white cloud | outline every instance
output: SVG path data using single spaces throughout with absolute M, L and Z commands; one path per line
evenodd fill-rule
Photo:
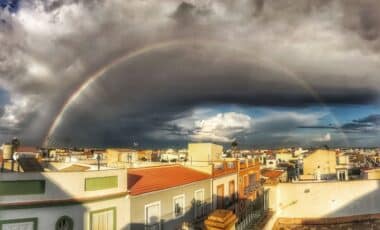
M 320 137 L 315 138 L 314 141 L 319 142 L 328 142 L 332 140 L 331 134 L 330 133 L 326 133 L 326 134 Z
M 317 125 L 320 119 L 327 115 L 322 113 L 304 113 L 284 111 L 280 112 L 276 111 L 271 111 L 262 116 L 253 118 L 253 117 L 243 112 L 228 112 L 215 114 L 215 111 L 211 110 L 198 109 L 193 111 L 191 115 L 175 120 L 168 122 L 168 126 L 175 129 L 160 130 L 150 133 L 150 137 L 157 139 L 164 137 L 168 140 L 182 140 L 209 141 L 226 143 L 231 142 L 235 139 L 239 139 L 251 135 L 266 135 L 269 137 L 282 137 L 286 139 L 293 139 L 297 137 L 297 140 L 310 138 L 309 141 L 311 141 L 312 137 L 301 136 L 296 136 L 298 127 L 302 126 Z
M 232 142 L 237 134 L 239 134 L 251 131 L 252 125 L 252 118 L 245 114 L 233 112 L 226 113 L 220 113 L 212 117 L 195 122 L 194 134 L 190 135 L 191 139 L 196 140 L 206 141 L 227 142 Z
M 4 108 L 4 112 L 3 116 L 0 117 L 0 128 L 11 131 L 14 131 L 20 128 L 21 123 L 24 122 L 25 117 L 29 115 L 29 113 L 33 112 L 36 110 L 30 106 L 30 102 L 33 101 L 27 98 L 23 97 L 13 97 L 12 99 L 12 103 L 5 106 Z
M 239 136 L 252 132 L 253 118 L 247 114 L 234 112 L 230 112 L 214 114 L 210 114 L 214 111 L 207 109 L 195 109 L 191 115 L 166 123 L 168 127 L 175 127 L 174 129 L 164 130 L 156 130 L 152 132 L 149 132 L 148 136 L 156 139 L 177 140 L 206 141 L 226 143 L 231 142 Z

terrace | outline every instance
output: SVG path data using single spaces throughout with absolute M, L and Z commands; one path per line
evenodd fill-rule
M 239 170 L 250 168 L 254 166 L 259 166 L 259 162 L 258 160 L 248 159 L 240 159 L 239 162 Z
M 229 174 L 237 173 L 238 167 L 237 161 L 223 161 L 221 162 L 214 162 L 213 165 L 213 171 L 212 173 L 213 177 L 216 177 Z

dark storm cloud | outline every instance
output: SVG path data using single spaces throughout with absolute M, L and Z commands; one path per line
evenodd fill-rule
M 33 136 L 31 142 L 40 142 L 64 102 L 87 77 L 122 54 L 165 41 L 178 40 L 193 40 L 186 46 L 170 47 L 146 54 L 136 60 L 124 63 L 109 72 L 107 78 L 97 81 L 65 115 L 64 127 L 60 128 L 56 138 L 76 133 L 81 143 L 121 143 L 132 136 L 143 138 L 147 132 L 164 128 L 177 132 L 175 127 L 166 127 L 167 122 L 188 114 L 199 105 L 232 103 L 247 106 L 304 106 L 320 104 L 368 104 L 378 101 L 380 80 L 377 76 L 380 70 L 378 29 L 380 24 L 378 18 L 379 4 L 375 1 L 314 1 L 298 0 L 202 1 L 182 2 L 174 0 L 160 1 L 132 1 L 125 2 L 68 0 L 64 1 L 37 1 L 22 1 L 16 15 L 1 11 L 0 18 L 7 23 L 0 26 L 0 41 L 2 45 L 0 52 L 0 85 L 11 93 L 7 111 L 0 120 L 0 125 L 19 130 L 20 135 Z M 203 44 L 202 39 L 224 44 L 219 46 Z
M 100 3 L 100 2 L 104 0 L 47 0 L 43 1 L 44 10 L 48 12 L 50 12 L 56 10 L 65 5 L 76 4 L 81 3 L 90 7 Z
M 186 2 L 182 2 L 178 7 L 174 13 L 173 13 L 172 17 L 178 20 L 188 20 L 192 19 L 195 15 L 196 7 L 192 4 Z
M 248 59 L 233 51 L 221 51 L 216 47 L 198 44 L 194 47 L 190 46 L 174 47 L 170 49 L 159 50 L 135 59 L 127 63 L 123 63 L 104 74 L 93 87 L 83 93 L 81 101 L 68 112 L 65 121 L 57 133 L 68 136 L 72 133 L 79 133 L 85 131 L 93 135 L 92 140 L 100 138 L 96 143 L 101 143 L 105 132 L 113 136 L 114 140 L 120 138 L 119 143 L 126 137 L 119 134 L 129 135 L 128 140 L 132 140 L 132 137 L 149 139 L 149 133 L 161 130 L 171 136 L 193 136 L 197 129 L 183 129 L 167 122 L 191 115 L 191 109 L 200 105 L 221 104 L 226 103 L 239 104 L 247 106 L 262 105 L 284 106 L 286 98 L 276 104 L 277 99 L 284 94 L 283 87 L 302 98 L 302 103 L 307 100 L 311 103 L 316 103 L 314 98 L 309 96 L 309 92 L 293 81 L 283 72 L 274 70 L 262 62 Z M 306 121 L 314 121 L 313 117 L 299 117 L 293 114 L 279 114 L 271 118 L 271 122 L 266 121 L 257 124 L 257 128 L 260 132 L 283 131 L 289 131 Z M 295 104 L 293 99 L 289 105 L 300 106 L 301 102 Z M 76 139 L 77 143 L 84 143 L 84 139 Z M 273 90 L 271 96 L 267 91 L 268 87 Z M 145 80 L 144 76 L 150 76 L 149 81 Z M 62 136 L 55 136 L 54 139 L 62 139 Z M 167 135 L 161 135 L 162 139 L 166 139 Z M 82 138 L 89 138 L 85 134 Z M 272 128 L 267 126 L 270 122 Z M 264 78 L 270 76 L 270 80 Z M 275 83 L 280 83 L 276 87 Z
M 345 27 L 356 32 L 364 39 L 369 41 L 373 41 L 378 40 L 379 36 L 380 28 L 380 3 L 377 1 L 365 0 L 361 1 L 349 0 L 344 6 L 345 11 L 344 18 L 344 23 Z
M 380 114 L 373 114 L 366 117 L 353 120 L 351 122 L 345 123 L 340 126 L 335 126 L 331 124 L 326 126 L 322 125 L 312 125 L 300 126 L 297 128 L 304 129 L 321 129 L 321 130 L 325 129 L 336 130 L 337 132 L 356 133 L 378 133 L 380 130 Z
M 374 115 L 370 115 L 364 118 L 358 119 L 359 120 L 354 120 L 354 122 L 359 123 L 368 123 L 373 124 L 380 125 L 380 114 L 372 114 Z
M 355 120 L 352 121 L 352 122 L 342 125 L 342 130 L 350 132 L 350 131 L 365 132 L 374 132 L 376 133 L 380 131 L 380 114 L 374 114 L 366 117 Z

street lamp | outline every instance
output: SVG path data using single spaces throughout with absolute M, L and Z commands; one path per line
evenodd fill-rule
M 96 157 L 98 167 L 98 171 L 100 171 L 100 162 L 101 158 L 99 152 Z

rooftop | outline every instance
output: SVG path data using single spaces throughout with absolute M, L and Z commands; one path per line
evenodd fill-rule
M 30 146 L 21 146 L 17 148 L 15 152 L 24 153 L 38 153 L 39 151 L 40 150 L 36 147 Z
M 165 166 L 128 169 L 128 187 L 131 195 L 139 195 L 145 193 L 162 190 L 195 182 L 211 178 L 211 175 L 204 173 L 191 169 L 185 167 L 180 165 L 171 165 L 169 166 Z
M 265 170 L 261 170 L 261 175 L 265 177 L 273 179 L 273 178 L 277 178 L 283 174 L 285 172 L 281 170 L 277 170 L 263 169 Z

